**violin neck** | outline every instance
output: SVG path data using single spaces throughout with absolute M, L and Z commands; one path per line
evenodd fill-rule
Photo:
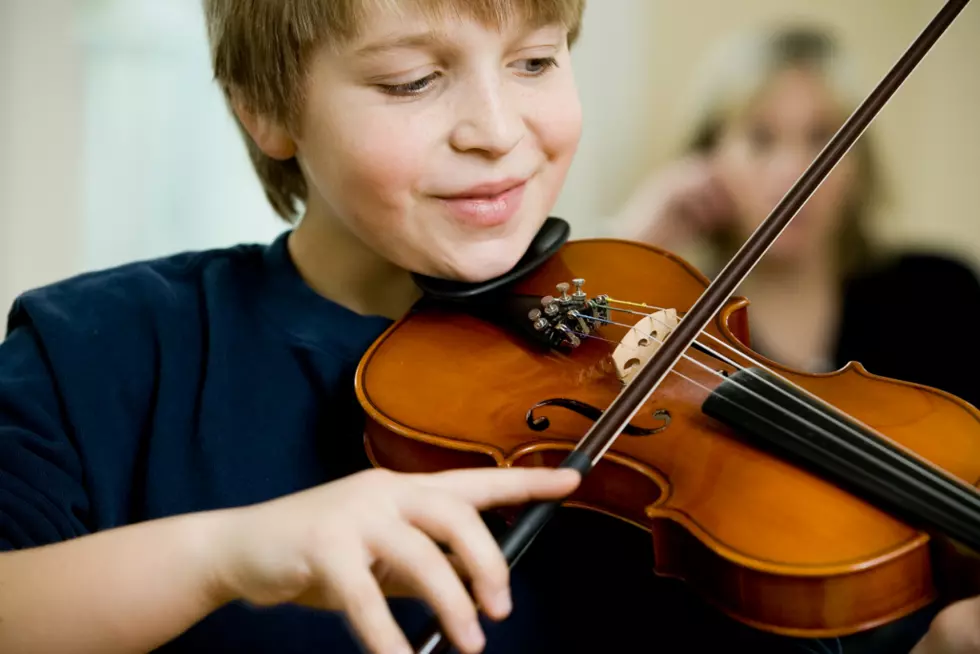
M 939 532 L 980 552 L 980 494 L 976 489 L 897 445 L 892 441 L 808 394 L 793 384 L 763 369 L 747 368 L 730 375 L 704 402 L 701 411 L 730 427 L 744 439 L 835 484 L 896 517 L 924 530 Z

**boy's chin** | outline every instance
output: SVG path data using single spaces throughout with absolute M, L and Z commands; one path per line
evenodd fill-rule
M 465 283 L 480 283 L 492 280 L 509 272 L 514 268 L 523 256 L 526 250 L 518 250 L 513 251 L 497 252 L 467 252 L 459 250 L 451 254 L 448 260 L 444 261 L 438 273 L 434 276 Z

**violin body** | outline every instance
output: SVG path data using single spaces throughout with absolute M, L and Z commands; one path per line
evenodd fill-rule
M 687 352 L 705 367 L 682 361 L 666 378 L 565 505 L 607 514 L 650 533 L 657 574 L 685 579 L 703 598 L 737 620 L 765 631 L 800 637 L 834 637 L 872 628 L 909 614 L 937 598 L 934 537 L 819 476 L 753 445 L 702 409 L 706 399 L 726 379 L 731 367 L 699 351 Z M 504 326 L 449 307 L 422 302 L 378 339 L 364 357 L 355 378 L 358 397 L 367 415 L 364 444 L 374 465 L 406 472 L 429 472 L 475 466 L 557 466 L 595 421 L 594 411 L 610 405 L 624 387 L 610 359 L 614 347 L 631 331 L 611 323 L 570 351 L 545 348 Z M 764 359 L 751 351 L 746 298 L 733 298 L 704 331 L 715 338 L 702 341 L 744 364 L 748 356 L 971 487 L 980 481 L 980 412 L 965 402 L 935 389 L 871 375 L 855 362 L 831 374 L 805 374 Z M 538 297 L 554 295 L 557 284 L 581 277 L 592 292 L 684 313 L 705 291 L 709 280 L 679 257 L 645 244 L 607 239 L 568 242 L 539 267 L 514 283 L 513 293 Z M 634 324 L 640 316 L 616 315 L 617 321 Z

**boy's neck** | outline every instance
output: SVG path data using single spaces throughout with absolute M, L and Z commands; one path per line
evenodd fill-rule
M 311 207 L 295 230 L 290 234 L 288 242 L 289 253 L 302 278 L 317 293 L 361 315 L 378 315 L 393 319 L 401 318 L 422 295 L 408 272 L 384 259 L 371 250 L 339 221 Z

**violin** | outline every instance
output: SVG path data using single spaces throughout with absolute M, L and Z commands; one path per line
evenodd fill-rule
M 869 629 L 903 617 L 938 599 L 940 569 L 980 548 L 980 410 L 938 389 L 873 375 L 856 362 L 828 375 L 797 371 L 752 352 L 747 313 L 751 302 L 733 292 L 969 0 L 949 1 L 713 282 L 675 254 L 649 245 L 614 239 L 570 241 L 567 222 L 550 217 L 519 264 L 505 276 L 476 285 L 416 276 L 424 298 L 371 345 L 356 371 L 356 395 L 366 414 L 365 448 L 373 465 L 406 472 L 431 472 L 473 466 L 572 466 L 584 476 L 581 486 L 565 500 L 532 504 L 515 517 L 499 545 L 512 566 L 560 506 L 573 506 L 615 517 L 650 533 L 657 574 L 685 579 L 703 598 L 735 619 L 764 631 L 804 638 L 838 637 Z M 447 644 L 436 624 L 417 647 L 418 652 L 435 652 Z

